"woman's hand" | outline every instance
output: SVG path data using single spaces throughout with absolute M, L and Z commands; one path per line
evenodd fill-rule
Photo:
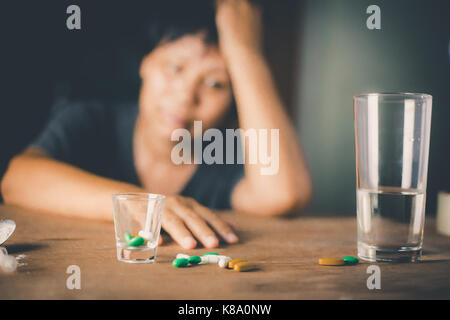
M 219 244 L 219 240 L 216 235 L 216 233 L 222 237 L 227 243 L 235 243 L 239 240 L 227 223 L 222 220 L 210 210 L 191 198 L 176 195 L 174 196 L 167 196 L 164 205 L 162 220 L 162 228 L 179 244 L 186 249 L 191 249 L 196 247 L 197 242 L 194 238 L 194 236 L 207 248 L 216 248 Z
M 227 56 L 231 55 L 235 52 L 239 52 L 243 50 L 248 50 L 254 53 L 262 53 L 262 25 L 261 8 L 252 4 L 247 0 L 216 0 L 216 23 L 219 35 L 219 43 L 221 51 Z

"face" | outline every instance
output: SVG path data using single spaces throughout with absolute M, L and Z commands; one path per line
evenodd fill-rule
M 205 43 L 202 33 L 195 35 L 187 35 L 177 40 L 161 44 L 144 58 L 141 64 L 140 71 L 142 82 L 140 97 L 140 115 L 158 135 L 170 138 L 173 131 L 178 128 L 188 129 L 193 135 L 193 126 L 194 120 L 202 120 L 203 130 L 217 125 L 226 113 L 231 101 L 231 84 L 224 60 L 216 46 Z

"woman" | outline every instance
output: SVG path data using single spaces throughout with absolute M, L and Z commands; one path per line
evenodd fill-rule
M 262 51 L 261 16 L 259 8 L 244 0 L 216 2 L 215 23 L 216 30 L 209 25 L 179 32 L 166 30 L 156 47 L 142 59 L 139 72 L 142 81 L 137 109 L 107 107 L 99 105 L 71 106 L 60 111 L 50 122 L 38 139 L 26 150 L 12 159 L 1 184 L 3 196 L 6 203 L 62 215 L 112 220 L 111 194 L 122 192 L 148 192 L 166 194 L 162 228 L 186 250 L 196 247 L 198 239 L 207 249 L 219 246 L 219 237 L 232 244 L 239 240 L 232 229 L 210 209 L 217 208 L 229 208 L 258 215 L 272 216 L 305 207 L 311 196 L 311 183 L 295 133 L 280 99 Z M 246 161 L 244 166 L 183 164 L 177 165 L 171 160 L 171 152 L 176 142 L 170 140 L 174 129 L 183 128 L 193 132 L 194 119 L 202 121 L 203 130 L 221 125 L 235 97 L 239 128 L 244 129 L 279 129 L 279 171 L 272 175 L 261 175 L 262 163 L 251 164 Z

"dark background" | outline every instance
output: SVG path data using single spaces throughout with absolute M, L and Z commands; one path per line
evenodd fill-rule
M 428 187 L 427 213 L 436 211 L 436 195 L 439 190 L 450 189 L 449 163 L 450 77 L 450 2 L 445 0 L 423 1 L 392 0 L 388 1 L 342 0 L 268 1 L 262 1 L 264 10 L 266 53 L 282 96 L 297 128 L 313 179 L 316 194 L 308 211 L 318 213 L 330 212 L 355 215 L 355 176 L 352 96 L 361 92 L 404 91 L 426 92 L 433 95 L 433 108 Z M 168 7 L 177 9 L 176 1 L 24 1 L 3 1 L 0 5 L 0 177 L 2 176 L 11 157 L 22 150 L 43 128 L 55 101 L 59 99 L 100 99 L 105 101 L 136 100 L 139 87 L 138 68 L 141 55 L 138 44 L 141 40 L 139 30 L 142 22 Z M 382 29 L 373 31 L 366 29 L 366 9 L 372 3 L 381 7 Z M 72 3 L 81 7 L 81 30 L 67 30 L 66 25 L 66 9 Z

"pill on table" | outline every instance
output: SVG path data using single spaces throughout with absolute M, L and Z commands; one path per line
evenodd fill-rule
M 227 260 L 227 262 L 232 260 L 232 258 L 224 255 L 220 255 L 218 257 L 220 262 L 220 260 L 225 260 L 223 259 Z
M 350 265 L 357 264 L 359 263 L 359 259 L 355 257 L 351 256 L 347 256 L 342 258 L 345 262 L 347 264 L 352 264 Z
M 221 259 L 220 257 L 218 263 L 219 267 L 224 268 L 226 268 L 228 266 L 228 262 L 232 260 L 230 257 L 222 257 Z
M 186 267 L 189 263 L 188 259 L 182 258 L 178 259 L 173 260 L 172 264 L 173 266 L 178 268 L 181 267 Z
M 234 271 L 242 272 L 249 271 L 256 269 L 256 265 L 250 262 L 238 262 L 240 263 L 236 263 L 233 268 Z
M 3 247 L 0 247 L 0 257 L 3 256 L 7 256 L 8 254 L 7 249 Z
M 189 263 L 192 264 L 199 264 L 202 260 L 202 258 L 198 256 L 192 256 L 188 258 Z
M 128 243 L 132 238 L 131 234 L 127 232 L 127 233 L 124 234 L 124 239 L 127 244 L 128 244 Z
M 210 253 L 205 253 L 201 256 L 215 255 L 219 256 L 218 255 L 220 254 L 213 252 L 208 252 Z
M 131 239 L 128 243 L 129 246 L 138 247 L 144 244 L 146 240 L 144 238 L 137 236 L 139 237 L 135 237 Z
M 332 266 L 337 266 L 344 265 L 345 263 L 345 261 L 341 258 L 320 258 L 318 262 L 320 266 L 321 265 Z
M 11 273 L 15 271 L 17 269 L 18 263 L 16 257 L 9 255 L 4 255 L 0 256 L 0 269 L 7 273 Z
M 178 253 L 176 257 L 176 259 L 180 259 L 182 258 L 189 259 L 190 257 L 189 255 L 181 253 Z
M 152 233 L 150 232 L 148 232 L 141 230 L 138 233 L 138 235 L 146 240 L 151 240 L 152 238 Z
M 219 256 L 215 255 L 206 255 L 201 257 L 201 264 L 214 264 L 218 263 L 219 260 Z
M 232 269 L 233 269 L 236 264 L 242 262 L 246 262 L 246 260 L 242 259 L 233 259 L 229 261 L 228 264 L 227 268 Z

